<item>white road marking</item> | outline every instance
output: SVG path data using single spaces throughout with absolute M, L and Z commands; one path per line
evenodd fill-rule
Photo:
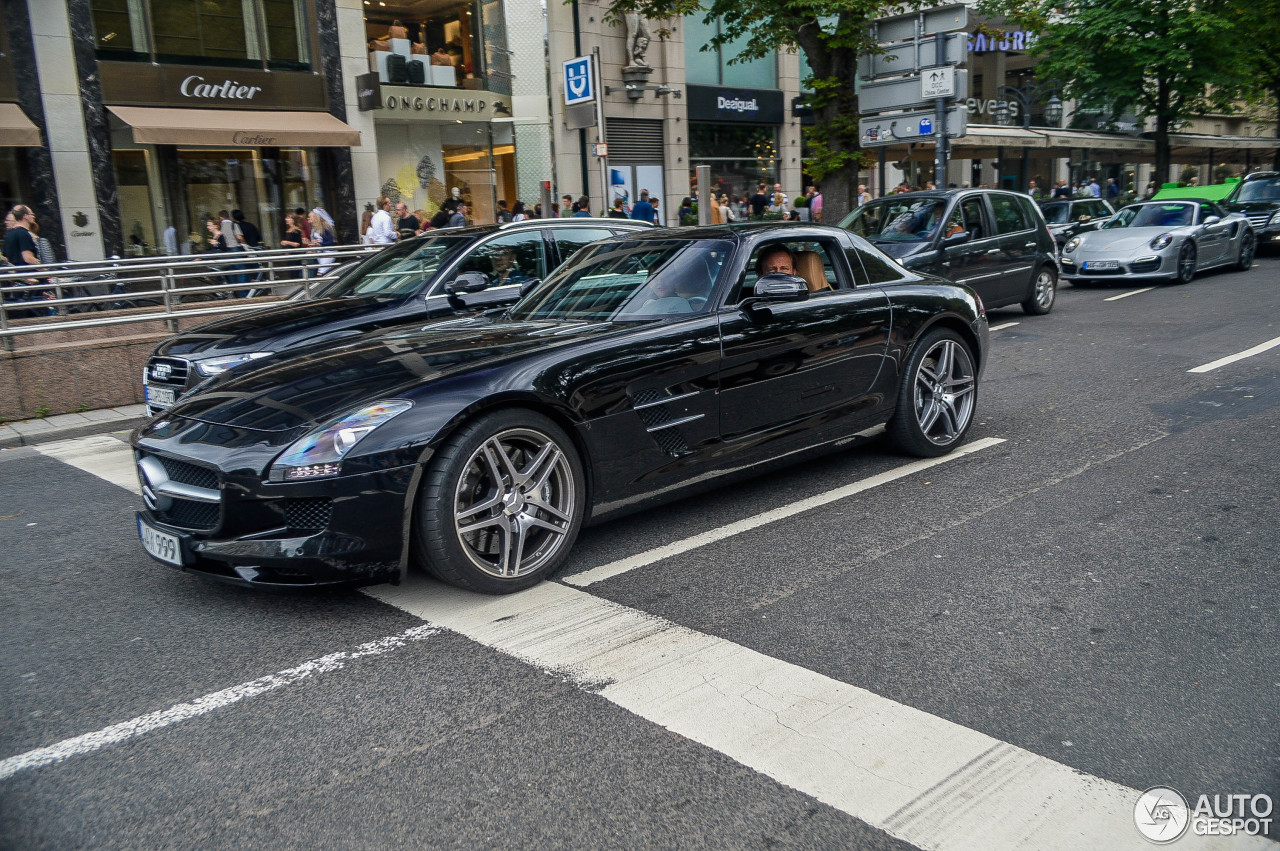
M 416 576 L 404 585 L 368 588 L 370 596 L 534 666 L 560 675 L 626 710 L 924 849 L 1007 849 L 1150 848 L 1134 827 L 1133 809 L 1140 792 L 1085 773 L 978 732 L 820 674 L 551 581 L 511 596 L 489 597 L 468 593 Z M 1188 835 L 1178 845 L 1196 849 L 1214 844 L 1275 849 L 1266 840 L 1205 840 Z
M 995 326 L 991 326 L 988 331 L 994 331 L 1006 329 L 1020 324 L 1020 321 L 1011 321 Z
M 1280 345 L 1280 336 L 1236 354 L 1228 356 L 1189 370 L 1188 373 L 1206 373 L 1229 364 L 1267 351 Z
M 1005 442 L 1003 438 L 983 438 L 963 446 L 948 455 L 937 458 L 915 461 L 894 469 L 745 519 L 573 575 L 564 577 L 564 582 L 581 588 L 621 574 L 814 509 L 830 503 Z
M 1114 301 L 1156 289 L 1156 287 L 1148 287 L 1126 292 L 1104 299 L 1104 301 Z
M 129 445 L 109 435 L 96 435 L 86 437 L 39 444 L 32 447 L 42 454 L 57 459 L 136 494 L 140 494 L 137 472 Z
M 411 628 L 403 633 L 363 644 L 352 651 L 343 651 L 327 655 L 258 679 L 200 697 L 195 700 L 142 716 L 0 761 L 0 782 L 19 772 L 52 764 L 150 733 L 162 728 L 229 706 L 242 700 L 298 682 L 314 675 L 341 669 L 349 662 L 365 657 L 379 655 L 401 648 L 411 642 L 423 641 L 439 633 L 439 629 L 430 624 Z

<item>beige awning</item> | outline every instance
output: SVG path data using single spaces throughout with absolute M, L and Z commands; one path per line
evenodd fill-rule
M 37 147 L 41 145 L 39 130 L 27 117 L 18 105 L 13 103 L 0 103 L 0 146 L 7 147 Z
M 252 147 L 301 146 L 334 147 L 359 146 L 361 139 L 360 132 L 328 113 L 306 112 L 191 109 L 110 106 L 108 110 L 132 128 L 134 141 L 141 144 L 204 145 Z

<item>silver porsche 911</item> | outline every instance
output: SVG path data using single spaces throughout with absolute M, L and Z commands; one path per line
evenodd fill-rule
M 1215 203 L 1195 200 L 1172 200 L 1134 204 L 1124 208 L 1100 229 L 1073 237 L 1065 245 L 1060 259 L 1062 279 L 1078 283 L 1116 278 L 1128 280 L 1162 280 L 1174 283 L 1188 283 L 1197 271 L 1225 265 L 1246 271 L 1252 265 L 1257 243 L 1255 234 L 1247 218 L 1240 213 L 1228 213 Z

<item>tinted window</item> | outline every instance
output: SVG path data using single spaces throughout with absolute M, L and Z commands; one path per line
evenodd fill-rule
M 904 270 L 900 265 L 878 252 L 860 246 L 847 250 L 846 255 L 857 285 L 871 285 L 900 280 L 904 277 Z
M 567 229 L 553 231 L 560 252 L 561 262 L 566 263 L 575 253 L 591 244 L 615 235 L 612 231 L 603 228 L 597 229 L 591 228 Z
M 942 198 L 925 198 L 901 196 L 872 201 L 857 208 L 840 225 L 858 236 L 875 241 L 920 242 L 932 239 L 946 209 L 946 200 Z
M 770 242 L 757 248 L 753 253 L 737 293 L 729 299 L 729 304 L 735 304 L 754 294 L 754 286 L 760 275 L 768 272 L 763 261 L 769 254 L 770 265 L 775 266 L 789 254 L 790 273 L 804 279 L 812 296 L 820 296 L 844 288 L 835 269 L 834 258 L 839 248 L 832 241 L 805 241 L 792 240 Z
M 546 275 L 545 247 L 540 230 L 534 230 L 503 236 L 492 240 L 479 247 L 459 265 L 458 272 L 481 272 L 489 278 L 491 287 L 520 284 L 535 278 L 542 280 Z
M 1243 202 L 1250 201 L 1280 201 L 1280 177 L 1274 178 L 1257 179 L 1246 182 L 1240 187 L 1235 201 Z
M 472 243 L 472 237 L 444 236 L 409 240 L 388 246 L 355 272 L 347 275 L 321 294 L 326 297 L 380 295 L 401 296 L 415 292 L 452 258 Z
M 1066 224 L 1069 220 L 1071 206 L 1069 202 L 1059 202 L 1042 205 L 1042 211 L 1048 224 Z
M 975 196 L 964 200 L 961 206 L 963 217 L 962 221 L 965 230 L 971 234 L 971 239 L 976 240 L 991 236 L 984 223 L 983 204 L 980 197 Z
M 994 215 L 997 234 L 1007 234 L 1025 230 L 1030 226 L 1025 219 L 1015 197 L 1011 196 L 992 194 L 990 198 L 991 207 Z
M 1151 203 L 1153 204 L 1134 205 L 1124 208 L 1104 226 L 1108 229 L 1130 227 L 1183 227 L 1193 224 L 1195 209 L 1192 203 Z
M 1034 227 L 1038 217 L 1037 218 L 1033 203 L 1028 197 L 1022 196 L 1018 196 L 1016 200 L 1021 211 L 1023 219 L 1027 227 Z

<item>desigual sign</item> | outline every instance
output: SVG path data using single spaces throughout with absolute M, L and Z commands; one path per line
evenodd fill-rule
M 417 88 L 382 86 L 382 105 L 379 114 L 384 117 L 391 117 L 392 113 L 405 117 L 454 121 L 459 120 L 490 121 L 497 115 L 511 116 L 510 105 L 499 96 L 490 93 L 464 90 L 431 89 L 426 92 Z
M 716 87 L 689 85 L 686 90 L 690 121 L 717 121 L 767 123 L 780 123 L 783 119 L 783 98 L 780 91 L 759 89 L 728 90 Z

